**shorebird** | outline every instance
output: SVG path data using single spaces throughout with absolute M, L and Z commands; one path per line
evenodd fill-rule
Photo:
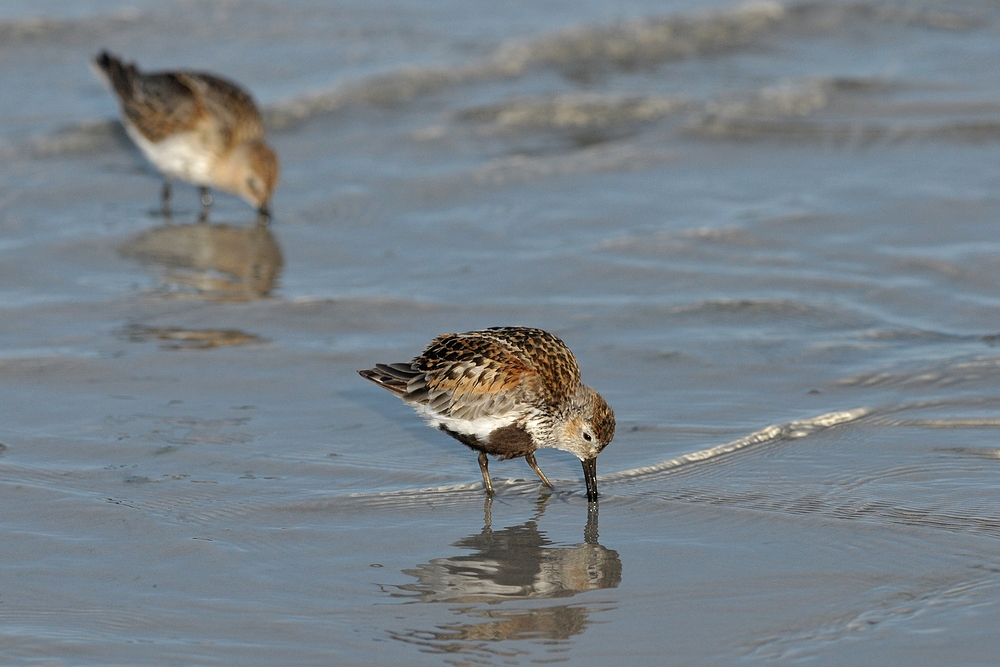
M 588 501 L 597 501 L 596 457 L 614 439 L 615 421 L 613 410 L 595 390 L 582 384 L 578 364 L 572 352 L 559 338 L 543 330 L 523 327 L 496 327 L 483 330 L 440 335 L 420 355 L 407 363 L 377 364 L 371 369 L 359 371 L 361 376 L 381 386 L 411 405 L 433 427 L 438 428 L 478 453 L 478 459 L 487 494 L 492 495 L 487 454 L 501 460 L 523 457 L 545 486 L 553 487 L 535 461 L 534 451 L 548 446 L 574 454 L 582 462 Z
M 256 207 L 261 216 L 270 217 L 269 201 L 278 179 L 279 167 L 275 153 L 263 140 L 264 130 L 259 113 L 251 96 L 234 83 L 212 74 L 189 71 L 170 71 L 143 73 L 132 63 L 126 63 L 105 50 L 94 58 L 95 71 L 106 80 L 120 101 L 123 123 L 128 134 L 146 157 L 165 177 L 162 193 L 162 214 L 170 218 L 171 178 L 199 185 L 202 205 L 200 220 L 206 220 L 212 199 L 208 189 L 212 187 L 239 195 Z

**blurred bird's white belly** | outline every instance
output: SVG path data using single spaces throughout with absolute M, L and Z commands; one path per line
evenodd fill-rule
M 130 124 L 126 124 L 126 131 L 148 160 L 165 176 L 203 186 L 212 186 L 214 181 L 212 171 L 214 160 L 212 153 L 201 146 L 197 135 L 192 132 L 173 135 L 159 142 L 152 142 L 145 137 Z

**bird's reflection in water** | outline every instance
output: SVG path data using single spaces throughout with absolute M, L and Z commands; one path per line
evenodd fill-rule
M 211 299 L 229 301 L 246 301 L 267 296 L 273 289 L 283 263 L 280 247 L 268 227 L 267 221 L 265 217 L 252 227 L 202 223 L 179 225 L 164 225 L 145 232 L 126 242 L 119 250 L 123 257 L 135 259 L 145 264 L 159 265 L 167 269 L 160 277 L 166 289 L 184 292 Z
M 622 565 L 617 552 L 598 544 L 598 516 L 596 503 L 590 505 L 583 543 L 570 546 L 555 546 L 538 527 L 549 495 L 540 499 L 534 516 L 523 524 L 494 531 L 491 526 L 491 500 L 487 498 L 485 525 L 481 533 L 458 540 L 453 546 L 473 550 L 470 554 L 437 559 L 402 572 L 416 578 L 417 582 L 400 586 L 394 595 L 414 598 L 422 602 L 443 602 L 464 605 L 452 609 L 462 620 L 425 630 L 407 630 L 389 633 L 394 639 L 420 646 L 424 650 L 483 658 L 526 652 L 509 645 L 499 646 L 496 641 L 546 639 L 546 650 L 559 652 L 567 649 L 563 641 L 553 644 L 551 640 L 566 640 L 585 631 L 593 613 L 615 608 L 612 603 L 565 604 L 516 609 L 480 606 L 476 604 L 566 598 L 588 591 L 617 587 L 621 581 Z

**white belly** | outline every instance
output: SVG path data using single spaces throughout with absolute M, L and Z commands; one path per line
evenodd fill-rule
M 153 142 L 147 139 L 130 124 L 125 124 L 127 132 L 149 161 L 165 176 L 203 186 L 212 186 L 214 182 L 212 171 L 215 160 L 211 152 L 205 149 L 194 132 L 174 135 L 159 142 Z
M 495 430 L 515 423 L 520 415 L 516 413 L 509 413 L 501 417 L 495 417 L 487 416 L 472 420 L 455 419 L 443 416 L 433 412 L 423 405 L 417 404 L 411 404 L 414 408 L 427 422 L 431 426 L 435 428 L 443 427 L 451 431 L 466 435 L 474 436 L 484 441 L 488 440 L 490 434 Z

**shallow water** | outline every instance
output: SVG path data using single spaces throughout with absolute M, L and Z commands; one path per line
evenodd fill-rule
M 49 0 L 0 7 L 0 478 L 0 660 L 6 664 L 574 664 L 988 664 L 995 661 L 1000 600 L 1000 323 L 1000 168 L 1000 8 L 989 2 L 622 3 L 196 2 L 73 3 Z M 541 451 L 537 460 L 557 488 L 547 495 L 521 460 L 491 465 L 498 496 L 486 502 L 474 456 L 354 372 L 375 362 L 408 360 L 437 333 L 521 323 L 551 329 L 576 351 L 585 377 L 615 407 L 619 432 L 599 461 L 601 503 L 588 509 L 579 464 L 560 451 Z M 123 136 L 112 97 L 88 71 L 87 58 L 106 46 L 150 68 L 178 66 L 215 70 L 246 84 L 260 101 L 284 169 L 271 228 L 257 227 L 247 204 L 217 195 L 211 225 L 196 225 L 197 192 L 177 185 L 173 226 L 154 215 L 161 182 Z

